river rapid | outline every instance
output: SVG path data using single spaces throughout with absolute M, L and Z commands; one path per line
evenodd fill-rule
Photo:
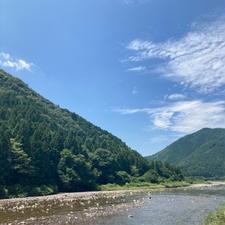
M 201 225 L 205 216 L 209 211 L 213 211 L 225 201 L 225 185 L 218 185 L 214 186 L 205 186 L 201 187 L 170 189 L 154 191 L 150 200 L 146 191 L 129 191 L 107 192 L 68 193 L 59 195 L 36 198 L 15 199 L 7 200 L 0 200 L 0 224 L 9 224 L 14 225 L 23 224 L 42 225 L 40 224 L 57 225 L 121 225 Z

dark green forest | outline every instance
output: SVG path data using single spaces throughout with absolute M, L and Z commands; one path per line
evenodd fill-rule
M 21 196 L 47 194 L 62 192 L 97 190 L 100 184 L 114 183 L 122 185 L 131 181 L 146 181 L 156 183 L 163 180 L 178 181 L 183 179 L 183 175 L 178 168 L 167 163 L 155 162 L 150 163 L 137 152 L 131 149 L 123 142 L 118 138 L 87 121 L 78 115 L 60 107 L 50 102 L 28 87 L 25 83 L 0 69 L 0 197 L 4 198 L 16 196 Z
M 212 129 L 208 128 L 204 128 L 192 134 L 184 136 L 167 147 L 163 150 L 150 157 L 146 157 L 149 161 L 160 160 L 165 161 L 171 163 L 180 167 L 183 172 L 186 176 L 202 177 L 208 179 L 225 179 L 225 129 L 219 128 Z

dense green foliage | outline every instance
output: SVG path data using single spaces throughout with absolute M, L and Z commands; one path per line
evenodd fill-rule
M 224 179 L 225 175 L 225 129 L 220 128 L 214 129 L 204 128 L 199 131 L 181 138 L 167 147 L 163 150 L 159 152 L 154 155 L 146 158 L 150 161 L 160 160 L 169 162 L 180 167 L 185 175 L 191 176 L 204 177 L 210 179 Z
M 167 162 L 163 163 L 160 161 L 153 161 L 152 163 L 151 161 L 149 168 L 150 168 L 145 174 L 138 178 L 139 181 L 154 183 L 162 183 L 170 181 L 181 181 L 184 179 L 183 175 L 178 167 L 171 165 L 168 163 Z
M 87 121 L 76 114 L 63 109 L 40 96 L 20 80 L 10 75 L 2 70 L 0 70 L 0 196 L 4 197 L 16 195 L 32 195 L 47 194 L 59 191 L 75 191 L 94 190 L 100 185 L 110 183 L 114 183 L 123 184 L 128 182 L 133 178 L 141 177 L 143 181 L 154 179 L 158 183 L 158 176 L 163 176 L 167 179 L 178 180 L 182 179 L 180 172 L 174 167 L 170 167 L 169 171 L 166 164 L 162 172 L 158 167 L 151 164 L 137 152 L 131 149 L 119 139 L 108 132 L 103 130 Z

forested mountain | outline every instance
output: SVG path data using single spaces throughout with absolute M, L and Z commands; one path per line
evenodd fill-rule
M 127 181 L 132 177 L 141 177 L 150 170 L 155 170 L 154 176 L 164 176 L 157 173 L 157 167 L 160 172 L 159 164 L 163 168 L 163 164 L 150 163 L 137 152 L 131 149 L 122 141 L 108 132 L 95 126 L 78 115 L 60 107 L 50 102 L 28 87 L 25 83 L 0 69 L 0 196 L 5 196 L 26 191 L 30 194 L 36 194 L 45 192 L 94 190 L 99 184 L 114 183 L 122 184 Z M 167 178 L 173 175 L 173 179 L 183 179 L 179 169 L 165 165 L 164 170 Z
M 163 150 L 151 156 L 146 157 L 149 161 L 160 160 L 168 162 L 173 164 L 179 166 L 186 175 L 193 176 L 201 176 L 207 178 L 216 179 L 220 179 L 225 177 L 225 129 L 220 128 L 212 129 L 208 128 L 204 128 L 192 134 L 183 137 L 173 143 L 167 147 Z

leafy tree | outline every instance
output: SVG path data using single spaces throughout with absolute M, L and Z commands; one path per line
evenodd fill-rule
M 159 179 L 160 177 L 156 171 L 152 169 L 148 170 L 141 178 L 138 178 L 142 181 L 153 183 L 159 183 Z
M 9 132 L 6 127 L 5 125 L 6 124 L 0 123 L 0 184 L 6 184 L 9 182 L 10 172 L 10 151 L 11 147 L 10 142 L 10 136 Z
M 13 180 L 10 182 L 15 183 L 24 182 L 28 182 L 27 177 L 29 177 L 31 174 L 32 173 L 31 158 L 23 151 L 22 146 L 22 145 L 11 138 L 10 140 L 11 144 L 10 161 L 11 176 Z
M 120 185 L 124 185 L 125 183 L 129 183 L 130 181 L 130 176 L 127 172 L 123 171 L 118 171 L 116 174 L 115 179 L 115 183 L 119 184 Z
M 113 155 L 110 151 L 106 149 L 98 148 L 93 156 L 92 161 L 93 167 L 97 169 L 99 175 L 97 180 L 99 184 L 113 183 L 115 174 L 115 161 L 113 157 Z
M 91 170 L 91 165 L 89 162 L 85 161 L 85 157 L 81 154 L 75 155 L 69 150 L 68 149 L 64 149 L 61 153 L 61 158 L 58 165 L 58 172 L 60 180 L 62 184 L 62 190 L 67 191 L 73 191 L 90 190 L 94 187 L 96 186 L 95 179 L 95 175 L 94 171 Z

